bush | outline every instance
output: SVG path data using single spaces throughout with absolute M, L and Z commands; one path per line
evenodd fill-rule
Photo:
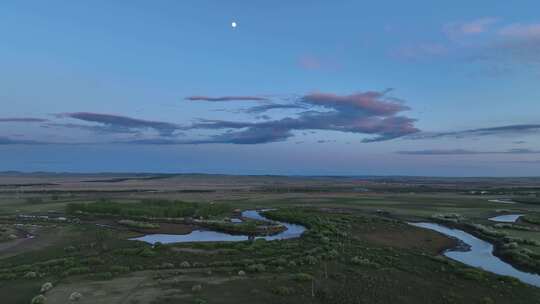
M 457 223 L 458 222 L 465 219 L 466 218 L 461 215 L 456 213 L 450 213 L 446 214 L 436 214 L 432 215 L 432 218 L 435 219 L 442 221 L 453 222 Z
M 482 281 L 484 278 L 484 274 L 481 270 L 473 269 L 463 269 L 458 271 L 458 273 L 464 277 L 466 279 L 476 281 Z
M 184 268 L 188 268 L 191 267 L 190 263 L 187 261 L 183 261 L 182 263 L 181 261 L 180 267 Z
M 511 243 L 506 243 L 501 246 L 505 249 L 517 249 L 519 247 L 517 243 L 515 242 L 509 242 Z
M 469 226 L 475 229 L 488 236 L 495 237 L 500 238 L 498 237 L 503 237 L 507 236 L 506 233 L 494 230 L 488 227 L 481 224 L 469 224 Z
M 262 264 L 254 264 L 247 267 L 248 271 L 253 272 L 262 272 L 266 271 L 266 267 Z
M 378 266 L 378 264 L 369 260 L 370 259 L 359 257 L 360 256 L 356 256 L 351 259 L 351 263 L 355 265 L 375 266 Z
M 113 273 L 126 273 L 130 271 L 130 267 L 126 266 L 114 265 L 110 267 L 110 271 Z
M 157 253 L 151 249 L 147 247 L 141 251 L 139 252 L 139 256 L 144 257 L 153 257 L 157 255 Z
M 143 200 L 138 203 L 129 203 L 131 204 L 111 202 L 106 200 L 102 200 L 92 203 L 71 203 L 67 205 L 66 212 L 70 214 L 88 213 L 91 214 L 101 214 L 131 217 L 164 217 L 168 218 L 189 217 L 203 217 L 205 218 L 230 212 L 231 208 L 225 204 L 202 204 L 178 201 L 154 200 Z
M 52 289 L 53 288 L 53 284 L 51 282 L 47 282 L 43 284 L 40 291 L 41 293 L 45 293 Z
M 17 274 L 13 273 L 3 273 L 5 274 L 0 274 L 0 280 L 10 280 L 15 279 L 17 278 Z
M 286 296 L 294 294 L 294 289 L 290 287 L 282 286 L 278 286 L 280 287 L 275 287 L 270 291 L 273 293 L 280 296 Z
M 309 265 L 313 265 L 317 264 L 318 261 L 316 257 L 312 256 L 308 256 L 305 258 L 305 262 Z
M 65 276 L 82 274 L 90 272 L 90 268 L 88 267 L 75 267 L 67 269 L 64 273 Z
M 119 224 L 129 227 L 133 228 L 148 229 L 156 229 L 160 227 L 159 224 L 155 224 L 151 223 L 138 221 L 126 219 L 118 221 Z
M 89 257 L 86 261 L 87 264 L 90 265 L 100 265 L 104 264 L 104 261 L 98 257 Z
M 82 298 L 82 294 L 78 292 L 73 292 L 69 297 L 69 301 L 76 302 L 74 301 L 78 301 Z
M 113 278 L 113 274 L 110 272 L 103 272 L 99 273 L 91 274 L 91 277 L 100 280 L 109 280 Z
M 283 258 L 279 258 L 277 259 L 273 261 L 272 260 L 272 265 L 279 266 L 283 266 L 287 265 L 287 260 Z
M 339 255 L 338 251 L 334 249 L 331 249 L 327 254 L 327 256 L 329 259 L 333 259 L 338 257 Z
M 31 301 L 31 304 L 44 304 L 46 300 L 46 297 L 42 295 L 38 295 L 34 297 L 33 297 Z
M 68 246 L 64 248 L 64 251 L 69 252 L 67 253 L 71 252 L 75 252 L 77 250 L 75 246 Z
M 30 272 L 25 273 L 24 278 L 29 279 L 33 279 L 37 277 L 37 273 L 32 271 Z
M 201 292 L 202 290 L 202 285 L 198 284 L 193 286 L 192 287 L 192 292 Z
M 307 281 L 311 281 L 313 278 L 313 276 L 309 274 L 305 273 L 296 273 L 298 274 L 294 274 L 292 279 L 296 281 L 303 282 Z

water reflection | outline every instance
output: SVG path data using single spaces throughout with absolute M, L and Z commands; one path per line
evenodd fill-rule
M 433 230 L 458 239 L 470 246 L 469 250 L 465 251 L 449 250 L 443 254 L 452 259 L 474 267 L 478 267 L 487 271 L 502 275 L 510 276 L 518 279 L 524 282 L 535 286 L 540 287 L 540 275 L 524 272 L 517 269 L 493 255 L 493 245 L 461 230 L 453 229 L 440 225 L 432 223 L 408 223 L 414 226 Z
M 280 224 L 286 227 L 287 229 L 275 235 L 255 237 L 246 235 L 233 235 L 226 233 L 208 230 L 195 230 L 188 234 L 181 235 L 171 234 L 150 234 L 140 237 L 129 239 L 146 242 L 152 244 L 159 242 L 164 244 L 173 243 L 200 242 L 237 242 L 257 239 L 276 240 L 296 238 L 301 236 L 306 229 L 304 226 L 271 220 L 260 214 L 260 211 L 254 210 L 249 210 L 242 212 L 242 217 L 258 220 L 273 222 Z
M 503 215 L 490 218 L 488 219 L 491 221 L 508 223 L 512 223 L 517 221 L 521 216 L 524 216 L 521 214 L 509 214 L 507 215 Z

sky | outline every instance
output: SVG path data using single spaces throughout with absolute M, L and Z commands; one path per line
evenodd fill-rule
M 15 1 L 0 1 L 0 171 L 217 173 L 230 174 L 478 176 L 532 176 L 540 173 L 540 2 L 536 1 L 419 1 L 324 1 L 320 0 L 270 1 L 255 0 L 113 1 Z

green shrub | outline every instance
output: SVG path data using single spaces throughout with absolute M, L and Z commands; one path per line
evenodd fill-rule
M 2 273 L 4 274 L 0 274 L 0 280 L 12 280 L 17 278 L 17 274 L 13 273 Z
M 32 271 L 30 272 L 25 273 L 24 278 L 29 279 L 33 279 L 37 278 L 37 273 Z
M 193 291 L 191 292 L 195 292 L 197 293 L 202 291 L 202 286 L 201 284 L 197 284 L 197 285 L 192 286 L 191 290 Z
M 146 229 L 156 229 L 160 227 L 159 224 L 155 224 L 146 222 L 131 220 L 129 219 L 126 219 L 118 221 L 119 224 L 129 227 L 133 228 Z
M 69 297 L 69 301 L 75 302 L 80 300 L 82 298 L 82 294 L 78 292 L 74 292 L 72 293 L 71 293 Z
M 64 273 L 64 276 L 66 276 L 82 274 L 90 272 L 90 269 L 91 268 L 82 266 L 83 267 L 75 267 L 67 269 Z
M 153 257 L 157 255 L 157 253 L 151 249 L 147 247 L 140 251 L 138 255 L 142 257 Z
M 192 266 L 191 265 L 188 261 L 184 261 L 180 263 L 180 267 L 184 268 L 188 268 Z
M 279 266 L 283 266 L 287 265 L 287 260 L 284 258 L 279 258 L 277 259 L 276 259 L 272 261 L 272 265 Z
M 47 282 L 43 284 L 40 290 L 41 293 L 45 293 L 52 289 L 53 288 L 53 284 L 51 282 Z
M 458 275 L 459 274 L 466 279 L 476 281 L 480 281 L 484 280 L 484 274 L 481 270 L 469 268 L 465 269 L 462 269 L 458 271 Z
M 130 267 L 126 266 L 114 265 L 110 267 L 110 271 L 114 273 L 126 273 L 130 271 Z
M 31 301 L 31 304 L 44 304 L 46 301 L 46 297 L 42 295 L 38 295 L 34 297 L 33 297 Z
M 311 281 L 313 278 L 313 276 L 309 274 L 305 273 L 296 273 L 298 274 L 294 274 L 292 278 L 293 280 L 301 282 L 307 281 Z
M 294 289 L 290 287 L 283 286 L 279 286 L 271 289 L 271 292 L 274 294 L 281 296 L 288 296 L 294 294 Z
M 104 262 L 101 258 L 97 257 L 90 257 L 86 259 L 86 264 L 91 265 L 100 265 L 104 264 Z
M 66 212 L 70 214 L 76 214 L 81 213 L 115 215 L 117 216 L 136 217 L 164 217 L 168 218 L 189 217 L 202 217 L 206 218 L 230 212 L 231 208 L 225 204 L 202 204 L 178 201 L 156 200 L 143 200 L 138 203 L 122 203 L 112 202 L 105 200 L 101 200 L 93 203 L 71 203 L 67 205 Z
M 351 259 L 351 263 L 355 265 L 373 266 L 378 266 L 378 264 L 369 260 L 370 259 L 359 257 L 360 256 L 356 256 Z
M 262 272 L 266 271 L 266 267 L 262 264 L 252 264 L 254 265 L 249 265 L 247 269 L 250 272 Z
M 91 277 L 100 280 L 109 280 L 113 278 L 113 274 L 110 272 L 101 272 L 99 273 L 91 274 Z
M 318 263 L 318 259 L 316 257 L 312 256 L 306 256 L 304 260 L 306 264 L 310 265 L 314 265 Z

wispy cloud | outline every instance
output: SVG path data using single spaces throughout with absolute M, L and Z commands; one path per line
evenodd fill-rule
M 306 106 L 301 104 L 277 104 L 274 103 L 270 104 L 266 104 L 253 107 L 247 109 L 243 112 L 250 113 L 260 113 L 272 110 L 281 109 L 286 109 L 284 110 L 293 109 L 306 109 Z
M 20 145 L 29 144 L 33 145 L 38 144 L 43 144 L 43 143 L 35 141 L 30 140 L 12 139 L 14 138 L 4 137 L 0 136 L 0 145 Z
M 101 125 L 100 127 L 84 126 L 73 124 L 55 125 L 58 126 L 62 126 L 70 128 L 84 128 L 101 132 L 118 133 L 131 133 L 135 130 L 152 129 L 158 132 L 163 136 L 171 136 L 177 130 L 182 129 L 179 125 L 172 123 L 157 121 L 146 120 L 111 114 L 96 113 L 88 112 L 77 112 L 73 113 L 63 113 L 55 115 L 60 118 L 70 118 L 93 123 L 97 123 Z
M 361 135 L 364 143 L 390 140 L 419 132 L 415 125 L 416 120 L 402 114 L 410 109 L 404 101 L 391 95 L 392 89 L 381 91 L 368 91 L 345 95 L 332 93 L 318 92 L 287 98 L 282 98 L 284 103 L 269 102 L 265 97 L 247 96 L 225 97 L 211 97 L 191 96 L 188 100 L 209 101 L 249 100 L 263 103 L 240 111 L 245 113 L 260 114 L 243 121 L 212 119 L 198 119 L 194 123 L 182 125 L 175 123 L 135 118 L 123 115 L 88 112 L 74 112 L 55 114 L 56 119 L 42 125 L 43 128 L 77 129 L 91 132 L 99 136 L 85 138 L 85 143 L 112 144 L 170 145 L 223 143 L 228 144 L 260 144 L 284 141 L 295 136 L 299 132 L 320 130 L 350 133 Z M 269 111 L 278 110 L 302 110 L 300 111 L 283 111 L 278 119 L 272 117 Z M 30 143 L 29 141 L 19 141 L 4 137 L 3 144 Z M 197 130 L 207 130 L 204 135 L 197 134 Z M 59 136 L 56 138 L 73 138 L 68 136 Z M 79 140 L 73 143 L 80 144 Z
M 465 35 L 475 35 L 484 33 L 488 31 L 491 27 L 493 25 L 499 21 L 499 18 L 489 17 L 485 17 L 463 22 L 454 22 L 444 25 L 443 30 L 449 37 L 454 38 Z
M 202 96 L 189 96 L 184 99 L 191 101 L 201 101 L 214 102 L 235 101 L 269 101 L 270 99 L 266 97 L 258 96 L 222 96 L 218 97 Z
M 364 139 L 363 142 L 372 142 L 389 140 L 420 131 L 414 125 L 415 119 L 397 115 L 401 112 L 409 110 L 403 101 L 389 96 L 390 89 L 383 92 L 371 91 L 347 95 L 340 95 L 329 93 L 312 93 L 300 97 L 297 103 L 312 110 L 300 113 L 297 117 L 288 117 L 281 119 L 262 122 L 241 122 L 217 120 L 203 120 L 193 125 L 187 129 L 202 129 L 229 130 L 224 133 L 213 136 L 203 142 L 208 143 L 213 142 L 220 143 L 249 144 L 267 143 L 286 140 L 294 135 L 294 131 L 305 130 L 327 130 L 362 134 L 375 135 L 375 137 Z M 317 111 L 316 108 L 323 108 Z
M 440 149 L 426 149 L 428 150 L 404 151 L 398 151 L 395 153 L 405 155 L 466 155 L 489 154 L 540 154 L 540 150 L 522 149 L 512 149 L 504 151 L 480 151 L 461 149 L 454 149 L 448 150 Z
M 440 37 L 431 41 L 421 41 L 395 47 L 390 53 L 394 58 L 417 61 L 430 61 L 434 59 L 450 59 L 470 64 L 472 62 L 483 64 L 482 68 L 486 69 L 490 75 L 505 76 L 513 69 L 519 66 L 529 68 L 540 68 L 540 23 L 508 23 L 501 19 L 490 17 L 486 17 L 464 22 L 454 22 L 443 25 Z
M 11 117 L 7 118 L 0 118 L 0 122 L 7 122 L 26 123 L 41 123 L 49 121 L 48 119 L 37 118 L 27 117 Z
M 503 135 L 511 135 L 516 134 L 520 135 L 527 134 L 532 134 L 540 132 L 540 124 L 517 124 L 515 125 L 510 125 L 500 126 L 485 128 L 471 129 L 458 131 L 440 132 L 434 133 L 426 132 L 422 132 L 417 134 L 411 135 L 406 138 L 410 139 L 431 139 L 449 137 L 457 138 L 478 137 L 482 136 Z

